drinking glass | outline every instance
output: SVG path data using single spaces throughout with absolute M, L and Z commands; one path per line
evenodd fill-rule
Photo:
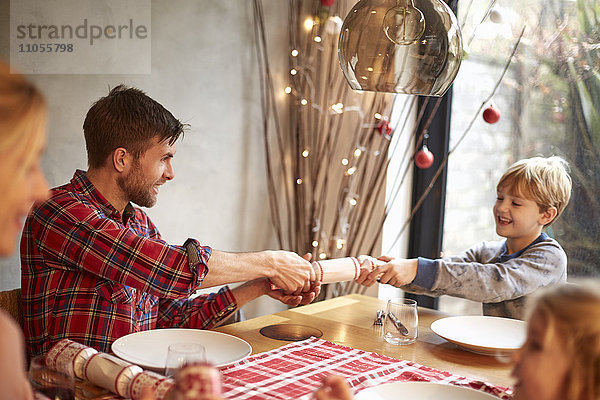
M 53 400 L 75 400 L 75 390 L 74 375 L 72 371 L 69 373 L 59 371 L 52 369 L 46 365 L 44 356 L 36 356 L 31 361 L 29 371 L 29 380 L 34 390 L 43 394 Z
M 165 369 L 165 375 L 171 377 L 183 366 L 190 363 L 206 363 L 206 352 L 204 346 L 197 343 L 176 343 L 168 346 Z
M 405 345 L 414 343 L 418 335 L 418 320 L 417 305 L 416 300 L 400 298 L 388 299 L 386 310 L 384 328 L 385 333 L 384 338 L 388 343 L 396 345 Z

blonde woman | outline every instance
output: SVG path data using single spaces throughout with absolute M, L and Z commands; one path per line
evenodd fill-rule
M 515 379 L 513 400 L 600 400 L 600 281 L 595 280 L 592 284 L 584 286 L 565 284 L 541 291 L 530 317 L 526 341 L 520 350 L 514 356 L 514 368 L 512 374 Z M 324 379 L 323 385 L 315 394 L 316 400 L 349 400 L 353 398 L 349 387 L 342 376 L 329 376 Z
M 45 102 L 39 91 L 20 75 L 11 73 L 7 65 L 0 63 L 0 256 L 5 257 L 11 255 L 16 245 L 18 236 L 22 228 L 22 222 L 26 216 L 32 203 L 47 199 L 48 187 L 40 167 L 40 159 L 45 143 L 46 107 Z M 32 393 L 25 371 L 23 336 L 20 326 L 7 314 L 0 310 L 0 399 L 32 399 Z

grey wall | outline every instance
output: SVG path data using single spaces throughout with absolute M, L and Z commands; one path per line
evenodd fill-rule
M 177 153 L 174 161 L 176 179 L 163 187 L 157 205 L 148 211 L 167 241 L 180 244 L 188 237 L 195 237 L 205 244 L 221 250 L 236 251 L 260 250 L 277 246 L 270 225 L 266 187 L 256 58 L 254 52 L 252 2 L 239 0 L 181 0 L 175 1 L 153 0 L 151 29 L 152 41 L 152 73 L 148 75 L 29 75 L 45 94 L 49 105 L 48 147 L 43 160 L 43 167 L 51 187 L 68 182 L 76 168 L 87 169 L 82 127 L 85 114 L 93 101 L 107 93 L 109 88 L 122 83 L 143 89 L 191 127 L 177 147 Z M 287 63 L 287 2 L 276 0 L 263 1 L 272 62 Z M 0 262 L 0 290 L 20 287 L 20 272 L 18 256 Z M 0 59 L 9 60 L 9 0 L 0 0 Z M 246 315 L 264 314 L 282 308 L 268 299 L 263 299 L 247 308 Z

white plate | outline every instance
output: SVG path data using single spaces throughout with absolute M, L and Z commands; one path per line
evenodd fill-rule
M 217 366 L 221 366 L 233 363 L 243 359 L 251 354 L 252 348 L 247 342 L 234 336 L 218 332 L 194 329 L 173 328 L 175 329 L 158 329 L 139 332 L 124 336 L 113 342 L 111 348 L 115 355 L 125 360 L 138 365 L 145 369 L 160 371 L 164 369 L 168 346 L 175 343 L 197 343 L 203 345 L 206 350 L 207 361 Z
M 434 321 L 431 325 L 431 330 L 446 340 L 454 343 L 463 348 L 473 352 L 486 355 L 503 356 L 508 355 L 521 347 L 525 340 L 526 336 L 526 322 L 519 320 L 498 317 L 484 316 L 459 316 L 445 318 Z
M 355 400 L 398 400 L 402 399 L 419 400 L 489 400 L 493 399 L 498 400 L 498 398 L 492 395 L 472 389 L 446 384 L 441 384 L 425 382 L 394 382 L 368 388 L 359 392 L 354 396 Z

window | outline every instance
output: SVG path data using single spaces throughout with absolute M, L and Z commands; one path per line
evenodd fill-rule
M 496 183 L 507 166 L 519 159 L 540 155 L 560 155 L 570 163 L 573 182 L 572 198 L 563 215 L 546 232 L 559 241 L 568 255 L 569 280 L 584 276 L 599 276 L 600 269 L 600 175 L 597 171 L 600 167 L 600 85 L 599 65 L 600 31 L 595 1 L 550 0 L 492 2 L 474 0 L 458 2 L 458 18 L 461 23 L 467 56 L 454 83 L 450 138 L 451 149 L 465 131 L 466 136 L 449 159 L 448 168 L 443 244 L 444 255 L 454 254 L 484 240 L 497 240 L 492 213 Z M 501 74 L 523 27 L 524 33 L 512 62 L 491 101 L 484 104 L 484 109 L 493 105 L 500 113 L 500 120 L 494 124 L 487 124 L 477 111 L 491 93 Z M 456 313 L 480 313 L 480 305 L 444 297 L 440 301 L 440 309 Z M 467 129 L 475 114 L 479 114 L 473 126 Z

